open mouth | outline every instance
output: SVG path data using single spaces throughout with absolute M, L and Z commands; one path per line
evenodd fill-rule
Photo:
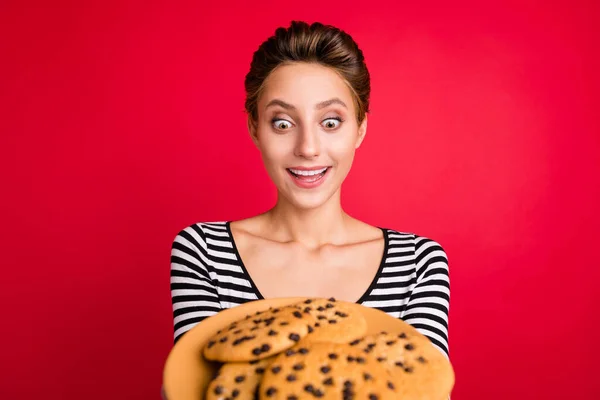
M 318 181 L 324 177 L 331 167 L 326 167 L 321 170 L 313 171 L 301 171 L 287 168 L 287 171 L 296 179 L 303 182 L 310 183 Z

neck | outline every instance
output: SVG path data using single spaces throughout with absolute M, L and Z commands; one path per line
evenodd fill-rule
M 348 239 L 348 228 L 352 219 L 342 208 L 339 192 L 318 208 L 302 209 L 286 201 L 279 195 L 276 205 L 264 214 L 272 236 L 277 240 L 284 242 L 297 242 L 310 249 L 316 249 L 328 244 L 344 244 Z

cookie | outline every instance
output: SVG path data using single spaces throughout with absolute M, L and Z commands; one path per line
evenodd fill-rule
M 320 342 L 307 345 L 299 344 L 277 356 L 265 373 L 259 387 L 259 400 L 296 400 L 320 398 L 326 400 L 330 399 L 341 400 L 361 399 L 368 400 L 380 400 L 397 399 L 397 390 L 389 372 L 385 367 L 373 359 L 365 355 L 359 348 L 345 344 Z
M 207 343 L 203 350 L 204 357 L 209 360 L 224 362 L 239 362 L 255 360 L 269 357 L 293 346 L 309 333 L 309 325 L 314 324 L 314 318 L 308 313 L 304 313 L 296 307 L 287 306 L 259 312 L 252 316 L 248 316 L 244 319 L 233 323 L 213 336 Z
M 223 364 L 214 380 L 210 383 L 205 396 L 206 400 L 223 400 L 227 399 L 246 400 L 253 400 L 257 398 L 257 390 L 265 370 L 272 362 L 275 357 L 270 358 L 238 363 L 229 363 Z
M 450 393 L 454 384 L 454 374 L 451 365 L 444 355 L 436 348 L 430 342 L 427 338 L 413 329 L 407 328 L 406 332 L 391 334 L 383 332 L 375 335 L 370 335 L 364 338 L 351 342 L 351 346 L 370 356 L 386 367 L 394 377 L 393 381 L 398 391 L 399 398 L 416 399 L 442 399 L 447 397 Z
M 313 331 L 308 336 L 303 339 L 304 343 L 328 342 L 339 343 L 347 343 L 363 336 L 367 330 L 367 323 L 362 314 L 346 303 L 337 301 L 333 298 L 327 299 L 316 299 L 312 298 L 296 305 L 312 315 L 316 320 Z

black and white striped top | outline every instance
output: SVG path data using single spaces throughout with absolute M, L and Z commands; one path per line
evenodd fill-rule
M 384 252 L 379 269 L 370 286 L 357 303 L 382 310 L 392 316 L 404 320 L 430 339 L 432 343 L 448 357 L 448 318 L 450 291 L 447 256 L 441 246 L 432 240 L 409 233 L 404 233 L 389 229 L 380 228 L 384 232 L 385 243 Z M 172 244 L 171 261 L 171 290 L 174 319 L 175 341 L 200 321 L 222 310 L 247 302 L 263 298 L 248 273 L 240 258 L 228 222 L 198 223 L 188 227 L 179 233 Z

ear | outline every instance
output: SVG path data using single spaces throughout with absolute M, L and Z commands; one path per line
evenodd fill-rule
M 258 146 L 257 125 L 256 121 L 254 121 L 251 115 L 248 115 L 247 121 L 247 125 L 248 131 L 252 140 L 256 146 Z
M 364 118 L 364 119 L 358 129 L 358 134 L 357 141 L 354 149 L 358 149 L 363 141 L 366 135 L 367 127 L 368 123 L 367 119 L 368 119 L 366 114 Z

